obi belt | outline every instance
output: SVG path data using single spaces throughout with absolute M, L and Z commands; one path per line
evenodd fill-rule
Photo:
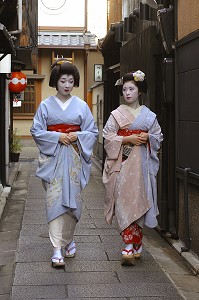
M 143 132 L 147 133 L 149 131 L 141 130 L 135 130 L 123 129 L 119 129 L 117 133 L 119 137 L 120 136 L 129 136 L 135 134 L 139 134 Z M 133 146 L 131 145 L 125 145 L 123 146 L 122 161 L 123 161 L 127 159 L 131 151 Z M 148 141 L 147 145 L 148 144 L 150 150 L 150 145 Z
M 65 124 L 57 124 L 53 125 L 48 125 L 47 128 L 48 131 L 54 131 L 58 132 L 67 133 L 79 131 L 81 131 L 81 127 L 79 125 Z M 73 143 L 71 144 L 77 153 L 79 154 L 79 150 L 77 144 L 75 143 Z

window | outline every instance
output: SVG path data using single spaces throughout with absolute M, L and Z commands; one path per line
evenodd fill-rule
M 36 108 L 36 103 L 35 98 L 36 100 L 35 89 L 35 81 L 32 79 L 28 79 L 26 88 L 24 92 L 24 100 L 21 101 L 21 107 L 17 107 L 13 108 L 13 112 L 14 116 L 19 116 L 23 115 L 28 116 L 33 116 L 35 112 Z

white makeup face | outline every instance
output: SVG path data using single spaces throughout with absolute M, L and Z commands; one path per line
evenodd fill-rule
M 134 102 L 138 101 L 139 93 L 138 88 L 135 84 L 134 81 L 128 81 L 124 83 L 122 93 L 123 91 L 123 96 L 126 103 L 129 104 L 136 103 Z
M 57 83 L 57 89 L 60 94 L 64 96 L 65 96 L 69 95 L 72 90 L 73 90 L 74 84 L 74 79 L 72 75 L 69 75 L 65 74 L 61 76 Z

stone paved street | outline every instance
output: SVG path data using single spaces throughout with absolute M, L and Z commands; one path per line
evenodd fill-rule
M 112 226 L 108 226 L 104 221 L 103 210 L 104 189 L 102 183 L 100 170 L 93 164 L 90 181 L 83 193 L 83 210 L 82 217 L 76 229 L 75 236 L 77 247 L 77 257 L 67 259 L 65 269 L 52 269 L 50 262 L 52 248 L 48 236 L 48 228 L 45 216 L 45 195 L 40 180 L 34 176 L 37 164 L 37 152 L 34 147 L 33 152 L 28 151 L 29 157 L 22 153 L 18 174 L 4 210 L 0 224 L 0 300 L 13 300 L 52 299 L 56 300 L 71 299 L 134 299 L 138 300 L 143 299 L 187 299 L 194 300 L 199 299 L 199 279 L 186 266 L 182 260 L 160 236 L 155 230 L 144 229 L 144 250 L 142 258 L 136 261 L 136 267 L 121 267 L 120 262 L 122 244 L 115 219 Z

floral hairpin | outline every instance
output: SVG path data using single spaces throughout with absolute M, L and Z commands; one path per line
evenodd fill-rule
M 142 71 L 138 70 L 138 71 L 132 73 L 134 77 L 135 82 L 136 81 L 138 81 L 142 82 L 144 80 L 145 76 L 145 75 Z

